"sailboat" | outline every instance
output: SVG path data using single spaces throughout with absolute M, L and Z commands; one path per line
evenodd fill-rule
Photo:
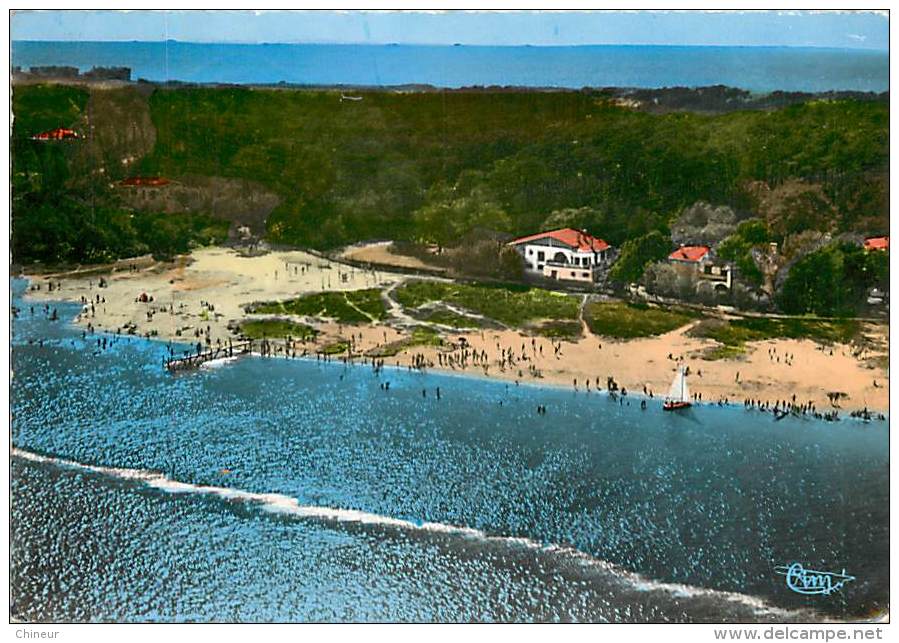
M 686 381 L 686 373 L 684 367 L 679 367 L 663 406 L 664 410 L 669 411 L 687 408 L 691 406 L 689 390 Z

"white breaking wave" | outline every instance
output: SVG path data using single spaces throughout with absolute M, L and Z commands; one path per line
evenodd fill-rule
M 297 498 L 277 493 L 262 493 L 224 487 L 186 483 L 171 479 L 156 471 L 99 466 L 43 455 L 12 447 L 9 455 L 28 461 L 91 472 L 105 476 L 142 483 L 149 487 L 174 494 L 189 494 L 213 496 L 232 501 L 256 503 L 262 511 L 324 521 L 384 526 L 410 531 L 447 534 L 488 543 L 500 543 L 563 556 L 584 566 L 610 573 L 638 591 L 657 591 L 684 598 L 704 597 L 734 603 L 752 609 L 755 614 L 820 621 L 825 619 L 808 610 L 796 611 L 775 607 L 760 598 L 743 594 L 652 580 L 571 547 L 558 545 L 545 545 L 525 537 L 492 536 L 478 529 L 434 522 L 417 522 L 363 511 L 301 504 Z

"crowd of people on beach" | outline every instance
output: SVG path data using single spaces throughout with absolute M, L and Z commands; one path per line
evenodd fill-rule
M 516 377 L 516 385 L 527 376 L 536 379 L 544 377 L 539 365 L 544 357 L 545 343 L 556 360 L 562 360 L 565 343 L 560 340 L 549 338 L 530 338 L 514 346 L 502 345 L 498 334 L 495 338 L 495 352 L 474 346 L 464 336 L 455 341 L 445 341 L 433 351 L 419 351 L 401 350 L 394 365 L 421 372 L 434 368 L 457 370 L 478 369 L 488 376 L 493 368 L 508 377 L 509 371 Z M 280 341 L 264 339 L 252 342 L 253 351 L 265 357 L 276 356 L 303 358 L 315 354 L 317 361 L 330 362 L 340 354 L 340 345 L 346 344 L 341 361 L 349 365 L 359 360 L 371 366 L 375 374 L 383 373 L 385 359 L 365 355 L 381 348 L 381 342 L 365 351 L 363 334 L 352 332 L 348 339 L 332 344 L 336 350 L 333 355 L 323 347 L 306 347 L 306 338 L 295 339 L 290 337 Z M 788 415 L 834 421 L 839 419 L 837 400 L 831 397 L 832 410 L 819 411 L 813 401 L 797 403 L 795 394 L 791 400 L 766 400 L 746 397 L 743 402 L 745 409 L 771 413 L 777 421 Z M 234 351 L 232 339 L 213 338 L 212 324 L 192 328 L 196 345 L 195 350 L 183 350 L 177 358 L 172 343 L 168 343 L 166 363 L 179 359 L 190 358 L 214 359 L 220 356 L 232 356 Z M 95 332 L 92 321 L 99 312 L 105 312 L 106 297 L 99 292 L 80 296 L 81 310 L 77 319 L 87 326 L 82 335 L 83 340 Z M 96 340 L 95 354 L 104 351 L 114 344 L 114 337 L 136 334 L 137 324 L 129 322 Z M 154 307 L 152 295 L 142 294 L 136 300 L 147 304 L 146 314 L 149 322 L 156 313 L 184 314 L 184 304 Z M 630 405 L 626 391 L 611 375 L 605 379 L 605 390 L 611 399 L 621 405 Z M 600 376 L 571 379 L 574 392 L 603 392 Z M 770 362 L 792 366 L 796 356 L 790 352 L 779 352 L 773 345 L 766 350 Z M 849 412 L 850 417 L 866 420 L 884 420 L 884 414 L 870 411 L 866 408 Z M 655 398 L 654 392 L 644 383 L 640 409 L 647 409 L 647 401 Z M 307 265 L 285 264 L 285 273 L 296 275 L 306 272 Z M 201 318 L 215 314 L 215 304 L 201 300 Z M 668 358 L 692 374 L 684 357 L 669 353 Z M 58 319 L 58 311 L 44 303 L 44 313 L 50 321 Z M 47 290 L 56 291 L 63 289 L 63 282 L 47 280 Z M 703 392 L 695 391 L 690 395 L 694 404 L 703 404 Z M 723 396 L 708 404 L 730 406 L 730 398 Z M 106 281 L 102 278 L 96 283 L 90 279 L 89 289 L 106 287 Z M 547 414 L 546 405 L 538 405 L 538 414 Z M 740 371 L 736 371 L 734 382 L 741 385 Z M 42 284 L 34 282 L 29 289 L 38 291 Z M 388 344 L 387 332 L 383 331 L 384 346 Z M 155 331 L 146 331 L 147 338 L 155 335 Z M 700 368 L 694 374 L 701 379 L 702 373 Z M 387 391 L 390 383 L 382 383 L 382 388 Z M 338 334 L 346 336 L 341 325 Z M 482 343 L 488 342 L 482 330 Z M 20 311 L 13 309 L 14 317 Z

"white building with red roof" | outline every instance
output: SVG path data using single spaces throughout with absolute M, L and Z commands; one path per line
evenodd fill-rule
M 564 228 L 522 237 L 508 243 L 522 255 L 527 273 L 552 279 L 588 282 L 592 283 L 607 269 L 613 258 L 613 249 L 607 242 L 584 232 L 570 228 Z
M 732 272 L 730 266 L 716 262 L 709 246 L 699 245 L 697 246 L 681 246 L 668 256 L 669 263 L 675 267 L 680 274 L 696 279 L 714 282 L 715 290 L 730 289 L 732 284 Z

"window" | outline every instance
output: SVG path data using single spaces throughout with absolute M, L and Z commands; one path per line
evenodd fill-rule
M 573 271 L 571 271 L 570 274 L 571 277 L 575 277 L 576 275 L 577 274 Z
M 527 255 L 529 256 L 533 254 L 533 250 L 532 249 L 528 249 L 527 251 Z
M 537 256 L 538 261 L 544 261 L 545 259 L 545 253 L 542 251 L 538 251 Z

